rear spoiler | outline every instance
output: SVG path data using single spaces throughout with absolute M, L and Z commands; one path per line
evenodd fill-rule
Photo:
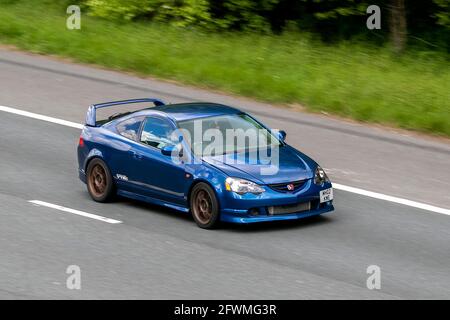
M 91 126 L 95 127 L 97 125 L 96 112 L 97 109 L 126 104 L 141 103 L 150 102 L 154 104 L 154 106 L 159 106 L 164 105 L 166 104 L 162 101 L 158 99 L 150 98 L 142 98 L 140 99 L 135 99 L 115 101 L 108 102 L 96 104 L 91 105 L 88 110 L 86 116 L 86 120 L 85 122 L 87 126 Z

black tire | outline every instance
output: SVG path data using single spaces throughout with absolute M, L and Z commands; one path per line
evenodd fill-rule
M 115 193 L 114 182 L 111 173 L 109 169 L 103 160 L 96 158 L 89 162 L 86 172 L 87 188 L 90 195 L 94 201 L 99 202 L 109 202 L 114 197 Z
M 213 189 L 206 183 L 200 182 L 193 187 L 190 197 L 190 207 L 191 213 L 195 221 L 200 228 L 207 229 L 211 229 L 215 228 L 219 225 L 220 221 L 220 217 L 219 204 Z

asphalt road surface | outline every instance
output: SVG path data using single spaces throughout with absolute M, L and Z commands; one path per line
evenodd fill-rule
M 450 215 L 340 190 L 335 191 L 335 212 L 319 217 L 295 222 L 262 224 L 249 226 L 226 225 L 217 231 L 200 230 L 189 216 L 156 206 L 122 199 L 108 205 L 92 202 L 77 176 L 76 147 L 80 133 L 79 129 L 0 111 L 0 298 L 13 299 L 104 299 L 226 299 L 417 299 L 450 298 Z M 448 209 L 450 205 L 450 145 L 446 142 L 299 112 L 201 90 L 63 62 L 1 49 L 0 54 L 0 105 L 76 122 L 82 124 L 88 104 L 124 98 L 157 97 L 170 102 L 203 100 L 229 104 L 249 111 L 272 127 L 287 130 L 289 143 L 310 155 L 328 169 L 333 182 Z M 29 200 L 38 200 L 123 222 L 114 224 L 67 212 L 31 204 Z M 78 265 L 81 270 L 81 290 L 69 290 L 66 285 L 68 265 Z M 381 271 L 381 289 L 369 290 L 366 285 L 369 265 L 378 265 Z

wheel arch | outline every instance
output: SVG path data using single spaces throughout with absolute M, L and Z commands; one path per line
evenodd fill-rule
M 213 191 L 217 201 L 219 209 L 219 213 L 220 212 L 221 204 L 221 200 L 219 196 L 215 187 L 207 180 L 203 178 L 199 178 L 195 180 L 194 180 L 190 186 L 187 195 L 187 199 L 189 207 L 189 211 L 190 209 L 190 199 L 192 192 L 193 188 L 198 184 L 200 183 L 204 183 L 208 185 Z
M 105 160 L 103 153 L 100 150 L 96 149 L 92 149 L 86 157 L 84 165 L 84 168 L 83 168 L 86 174 L 87 174 L 87 169 L 91 161 L 97 158 L 101 159 L 108 167 L 108 169 L 110 169 L 106 161 Z
M 97 149 L 98 152 L 99 153 L 95 152 L 91 155 L 91 153 L 86 157 L 84 169 L 85 174 L 86 178 L 88 173 L 87 170 L 89 165 L 93 160 L 98 159 L 102 160 L 107 168 L 111 175 L 112 181 L 114 188 L 118 189 L 115 177 L 110 167 L 104 157 L 102 153 L 98 150 Z

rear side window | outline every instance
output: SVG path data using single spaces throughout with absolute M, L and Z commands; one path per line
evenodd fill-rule
M 119 134 L 125 137 L 134 141 L 138 141 L 140 127 L 145 117 L 134 117 L 129 119 L 128 119 L 119 123 L 116 127 L 117 130 Z

